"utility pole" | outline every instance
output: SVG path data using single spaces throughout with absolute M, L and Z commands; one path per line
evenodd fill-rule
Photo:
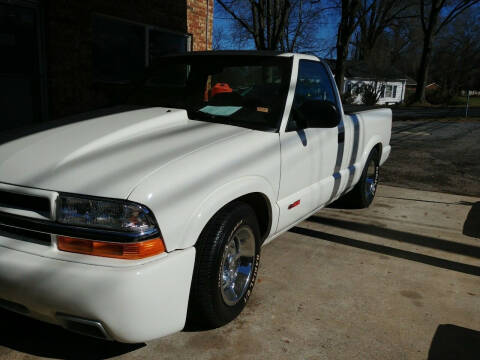
M 468 118 L 469 102 L 469 97 L 470 99 L 469 93 L 469 89 L 467 89 L 467 96 L 466 111 L 465 116 L 466 120 Z

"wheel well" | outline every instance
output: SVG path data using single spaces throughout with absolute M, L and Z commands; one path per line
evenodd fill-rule
M 379 158 L 378 157 L 379 162 L 382 156 L 382 145 L 381 143 L 377 143 L 372 149 L 373 151 L 373 149 L 377 149 L 378 151 L 378 156 Z
M 243 196 L 233 201 L 241 201 L 246 203 L 250 205 L 255 212 L 259 225 L 262 241 L 266 239 L 266 238 L 270 232 L 272 222 L 271 207 L 270 203 L 267 197 L 264 194 L 256 192 L 258 193 L 251 193 Z

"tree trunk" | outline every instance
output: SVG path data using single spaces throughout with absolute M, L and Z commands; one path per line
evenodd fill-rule
M 337 44 L 337 55 L 335 73 L 335 80 L 337 84 L 338 89 L 341 94 L 343 94 L 344 83 L 345 71 L 345 63 L 348 53 L 348 49 L 342 44 Z
M 431 59 L 433 42 L 437 28 L 437 24 L 440 12 L 445 3 L 445 0 L 432 0 L 427 21 L 426 22 L 424 17 L 425 5 L 425 0 L 420 1 L 421 11 L 421 16 L 424 39 L 423 49 L 420 64 L 417 75 L 417 85 L 414 100 L 415 102 L 426 103 L 426 93 L 425 88 L 427 80 L 429 67 Z
M 348 22 L 349 20 L 346 16 L 341 22 L 338 32 L 337 37 L 336 49 L 337 55 L 335 73 L 335 78 L 339 92 L 343 95 L 344 83 L 345 71 L 346 67 L 345 64 L 348 57 L 349 46 L 351 35 L 353 31 L 351 31 Z
M 345 63 L 348 57 L 349 46 L 352 34 L 357 26 L 356 19 L 361 5 L 360 0 L 341 0 L 341 17 L 338 29 L 336 47 L 337 54 L 335 74 L 335 78 L 339 92 L 343 95 L 345 70 Z
M 426 93 L 425 88 L 427 84 L 427 79 L 429 67 L 431 59 L 433 38 L 433 31 L 430 29 L 425 35 L 423 48 L 421 60 L 417 75 L 417 84 L 415 96 L 415 102 L 426 103 Z

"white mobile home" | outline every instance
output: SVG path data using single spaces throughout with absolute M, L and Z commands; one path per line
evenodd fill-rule
M 390 67 L 382 69 L 362 61 L 347 61 L 344 82 L 344 88 L 340 89 L 343 94 L 351 91 L 354 95 L 353 104 L 362 104 L 361 88 L 368 85 L 376 87 L 379 97 L 377 104 L 382 105 L 387 105 L 405 102 L 405 96 L 407 85 L 411 85 L 411 79 L 397 69 Z M 335 60 L 328 59 L 328 63 L 335 74 Z
M 376 86 L 379 97 L 377 104 L 382 105 L 388 105 L 398 103 L 402 103 L 405 99 L 406 79 L 388 79 L 382 80 L 362 78 L 349 78 L 345 77 L 345 85 L 344 92 L 351 91 L 355 94 L 355 89 L 361 89 L 364 85 Z M 360 93 L 357 93 L 354 98 L 353 104 L 362 104 L 362 97 Z

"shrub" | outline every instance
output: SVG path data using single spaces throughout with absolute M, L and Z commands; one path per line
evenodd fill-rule
M 380 97 L 381 93 L 381 91 L 377 91 L 377 87 L 373 85 L 367 84 L 369 85 L 363 85 L 362 88 L 361 97 L 363 105 L 372 106 L 376 105 Z
M 449 104 L 453 100 L 454 96 L 447 91 L 443 91 L 442 89 L 436 89 L 434 90 L 427 90 L 426 93 L 426 100 L 430 103 L 434 105 L 445 105 Z
M 353 104 L 356 97 L 356 95 L 352 93 L 351 89 L 350 91 L 347 91 L 341 95 L 342 103 L 348 105 L 349 105 Z
M 458 96 L 454 96 L 448 101 L 447 105 L 455 106 L 458 105 L 462 105 L 466 104 L 466 101 L 462 98 Z
M 415 103 L 415 92 L 411 92 L 411 93 L 405 95 L 405 102 L 407 105 L 411 105 Z

